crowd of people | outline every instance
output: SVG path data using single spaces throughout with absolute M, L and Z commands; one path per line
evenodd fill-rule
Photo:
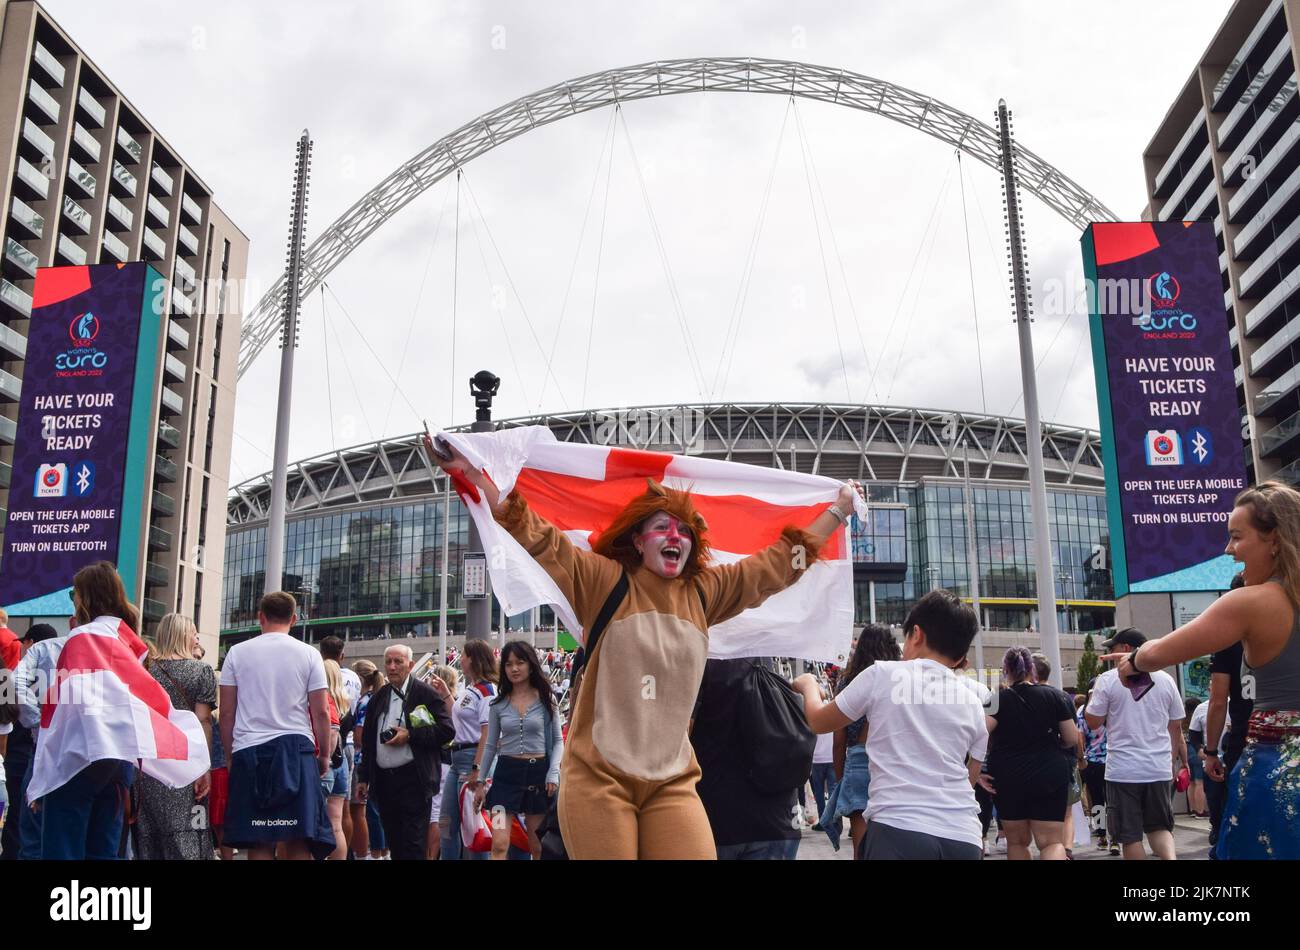
M 314 647 L 292 636 L 298 606 L 288 592 L 269 592 L 258 605 L 259 635 L 230 648 L 218 674 L 207 661 L 192 619 L 166 615 L 137 658 L 150 684 L 119 664 L 111 672 L 167 715 L 183 713 L 208 749 L 194 779 L 180 784 L 140 759 L 100 757 L 51 783 L 49 693 L 78 634 L 134 639 L 140 619 L 111 563 L 91 564 L 73 578 L 70 633 L 35 624 L 20 638 L 0 619 L 0 656 L 9 679 L 0 708 L 0 760 L 9 807 L 1 841 L 4 858 L 43 858 L 421 860 L 653 857 L 792 859 L 809 823 L 838 849 L 846 825 L 855 859 L 979 859 L 1003 841 L 1008 859 L 1070 859 L 1078 834 L 1124 859 L 1175 858 L 1173 792 L 1186 789 L 1191 811 L 1209 818 L 1214 858 L 1300 857 L 1300 633 L 1300 493 L 1268 482 L 1241 495 L 1229 523 L 1229 553 L 1245 566 L 1233 589 L 1186 627 L 1155 640 L 1130 627 L 1106 639 L 1105 670 L 1075 697 L 1052 685 L 1048 660 L 1019 645 L 1006 651 L 995 689 L 967 669 L 978 620 L 961 598 L 941 588 L 918 598 L 905 619 L 902 639 L 874 623 L 862 629 L 843 668 L 817 665 L 791 681 L 771 659 L 709 659 L 682 635 L 723 620 L 798 578 L 783 565 L 794 543 L 815 547 L 840 521 L 837 514 L 724 571 L 705 572 L 693 559 L 703 530 L 684 494 L 653 486 L 630 510 L 604 552 L 578 552 L 516 497 L 490 499 L 499 519 L 554 575 L 592 621 L 582 650 L 537 652 L 527 641 L 508 640 L 498 652 L 479 639 L 419 667 L 408 643 L 388 644 L 381 662 L 346 662 L 344 641 L 330 636 Z M 1209 699 L 1187 705 L 1165 667 L 1213 652 Z M 637 631 L 659 631 L 651 654 L 637 646 Z M 27 794 L 36 774 L 44 792 Z

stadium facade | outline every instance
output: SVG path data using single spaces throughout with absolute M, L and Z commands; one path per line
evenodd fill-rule
M 893 580 L 872 580 L 867 570 L 856 580 L 858 620 L 899 623 L 916 595 L 939 585 L 970 599 L 966 503 L 969 483 L 983 620 L 987 628 L 1021 631 L 1036 624 L 1037 605 L 1023 420 L 1003 417 L 907 408 L 805 404 L 710 404 L 585 411 L 501 420 L 498 427 L 545 425 L 561 440 L 709 457 L 864 481 L 873 509 L 907 516 L 874 518 L 873 548 L 883 559 L 902 561 Z M 290 465 L 284 589 L 294 591 L 307 609 L 303 635 L 315 642 L 331 634 L 354 640 L 434 635 L 438 631 L 446 482 L 424 457 L 418 433 L 325 454 Z M 1083 632 L 1111 625 L 1114 614 L 1099 435 L 1093 430 L 1045 425 L 1043 439 L 1061 630 Z M 256 604 L 264 588 L 266 520 L 270 501 L 270 473 L 235 486 L 229 495 L 221 626 L 223 649 L 256 632 Z M 448 546 L 448 628 L 464 631 L 459 568 L 467 538 L 468 515 L 452 494 Z M 549 611 L 543 608 L 541 624 L 554 623 Z

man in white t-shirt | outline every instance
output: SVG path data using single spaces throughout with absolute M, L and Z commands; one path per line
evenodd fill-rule
M 1117 670 L 1111 669 L 1098 676 L 1084 714 L 1089 728 L 1095 731 L 1105 724 L 1107 745 L 1105 769 L 1107 829 L 1113 841 L 1122 846 L 1125 860 L 1141 860 L 1147 856 L 1142 843 L 1144 832 L 1153 853 L 1165 860 L 1176 859 L 1173 834 L 1172 783 L 1175 772 L 1186 765 L 1186 747 L 1182 733 L 1184 706 L 1174 679 L 1166 671 L 1151 671 L 1149 691 L 1120 680 Z M 1109 653 L 1133 652 L 1148 639 L 1136 628 L 1126 628 L 1104 642 Z
M 975 789 L 988 741 L 984 707 L 978 694 L 953 669 L 962 665 L 978 628 L 974 612 L 950 591 L 934 590 L 919 599 L 904 622 L 903 661 L 878 661 L 861 673 L 830 703 L 822 704 L 814 678 L 808 673 L 794 681 L 804 696 L 808 723 L 817 734 L 832 732 L 864 716 L 867 721 L 866 751 L 871 764 L 871 792 L 865 816 L 869 824 L 862 845 L 864 859 L 981 859 L 982 845 Z
M 321 654 L 289 635 L 296 618 L 296 602 L 288 592 L 272 592 L 261 598 L 258 617 L 263 633 L 230 649 L 221 670 L 220 699 L 222 740 L 229 759 L 228 801 L 224 829 L 224 845 L 248 849 L 250 859 L 272 859 L 277 844 L 282 845 L 282 857 L 293 859 L 321 857 L 333 851 L 336 844 L 319 778 L 330 768 L 330 725 L 327 702 L 328 685 Z

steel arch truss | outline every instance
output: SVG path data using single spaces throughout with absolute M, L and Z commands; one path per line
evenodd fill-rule
M 301 296 L 305 297 L 359 245 L 402 208 L 461 165 L 537 127 L 574 115 L 623 102 L 668 95 L 704 92 L 733 92 L 793 96 L 875 113 L 921 131 L 996 169 L 1000 160 L 995 128 L 933 98 L 882 80 L 844 70 L 790 61 L 743 58 L 705 58 L 664 61 L 614 69 L 557 84 L 492 110 L 448 134 L 398 168 L 327 227 L 304 253 Z M 1114 214 L 1083 188 L 1033 152 L 1017 145 L 1015 158 L 1022 186 L 1081 230 L 1091 221 L 1115 220 Z M 245 319 L 237 372 L 242 376 L 278 332 L 284 288 L 282 275 Z
M 969 445 L 970 477 L 981 482 L 1027 483 L 1026 430 L 1023 420 L 988 415 L 907 408 L 818 404 L 681 404 L 614 410 L 595 410 L 514 418 L 497 423 L 502 428 L 530 425 L 547 425 L 561 441 L 699 455 L 836 477 L 897 484 L 928 478 L 961 478 L 965 469 L 964 445 Z M 440 495 L 447 489 L 440 473 L 430 467 L 420 447 L 420 433 L 328 453 L 289 465 L 288 506 L 289 513 L 418 496 Z M 1098 490 L 1104 487 L 1100 440 L 1096 431 L 1043 424 L 1043 454 L 1048 484 Z M 269 510 L 271 477 L 268 473 L 233 487 L 228 502 L 228 522 L 234 525 L 265 521 Z

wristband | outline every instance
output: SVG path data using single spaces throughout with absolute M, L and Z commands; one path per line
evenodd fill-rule
M 848 523 L 848 515 L 846 515 L 838 508 L 838 504 L 832 504 L 828 510 L 839 521 L 842 526 Z
M 1139 645 L 1129 656 L 1130 666 L 1135 673 L 1142 673 L 1143 671 L 1136 665 L 1136 659 L 1141 648 Z

